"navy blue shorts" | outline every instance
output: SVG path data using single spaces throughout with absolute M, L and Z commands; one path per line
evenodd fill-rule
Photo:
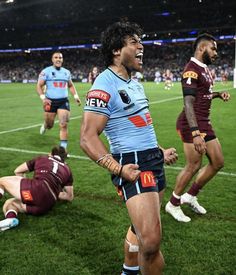
M 58 108 L 59 109 L 64 109 L 70 111 L 70 106 L 68 98 L 56 99 L 47 98 L 50 100 L 51 100 L 51 105 L 49 110 L 47 110 L 47 112 L 56 113 L 57 113 Z
M 158 148 L 155 148 L 146 150 L 128 153 L 118 154 L 113 155 L 114 159 L 123 165 L 131 163 L 138 164 L 141 171 L 140 177 L 136 183 L 131 183 L 117 176 L 112 175 L 112 180 L 117 189 L 118 194 L 126 201 L 130 198 L 138 194 L 148 192 L 159 192 L 165 188 L 166 184 L 164 168 L 164 156 L 162 150 Z

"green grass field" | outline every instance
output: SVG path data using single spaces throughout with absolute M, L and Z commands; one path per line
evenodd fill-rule
M 69 143 L 68 150 L 72 157 L 67 160 L 73 171 L 75 182 L 75 200 L 71 203 L 59 203 L 47 216 L 35 217 L 19 214 L 20 224 L 17 228 L 0 233 L 0 274 L 23 275 L 27 274 L 82 275 L 97 274 L 118 275 L 123 261 L 123 239 L 129 224 L 129 219 L 124 203 L 119 199 L 111 182 L 109 173 L 86 158 L 79 146 L 80 124 L 82 112 L 82 108 L 77 106 L 71 98 L 71 120 L 69 124 Z M 166 172 L 168 185 L 161 211 L 163 231 L 162 249 L 166 262 L 166 266 L 164 274 L 169 275 L 214 275 L 224 275 L 236 274 L 236 137 L 235 125 L 236 109 L 236 90 L 231 82 L 226 85 L 216 84 L 215 91 L 228 90 L 232 93 L 230 102 L 226 103 L 216 98 L 213 102 L 211 116 L 213 125 L 222 145 L 225 158 L 225 166 L 215 178 L 209 182 L 199 196 L 199 200 L 209 212 L 204 216 L 195 215 L 189 208 L 184 207 L 185 213 L 191 217 L 192 221 L 188 224 L 178 223 L 174 219 L 164 212 L 164 205 L 168 201 L 178 173 L 184 163 L 182 145 L 175 131 L 175 120 L 182 107 L 182 95 L 180 84 L 176 84 L 170 91 L 163 90 L 163 84 L 143 83 L 150 101 L 150 108 L 159 143 L 164 147 L 176 147 L 179 154 L 179 161 L 172 167 L 167 167 Z M 24 161 L 30 159 L 43 152 L 48 152 L 53 145 L 58 144 L 58 123 L 43 136 L 39 136 L 39 127 L 43 120 L 41 101 L 35 91 L 35 84 L 0 84 L 1 111 L 0 130 L 0 176 L 12 175 L 15 167 Z M 77 83 L 76 88 L 83 99 L 88 88 L 88 84 Z M 0 208 L 4 204 L 5 196 L 0 202 Z M 0 214 L 2 220 L 4 214 Z

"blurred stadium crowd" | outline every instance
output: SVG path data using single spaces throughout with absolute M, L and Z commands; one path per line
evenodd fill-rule
M 183 70 L 186 63 L 192 55 L 192 43 L 187 42 L 185 43 L 172 43 L 160 45 L 145 45 L 143 79 L 143 81 L 154 81 L 157 75 L 160 75 L 159 81 L 162 81 L 162 74 L 166 69 L 170 69 L 173 75 L 173 81 L 179 81 Z M 33 52 L 11 53 L 0 53 L 0 60 L 1 67 L 0 76 L 0 81 L 5 83 L 10 82 L 34 82 L 36 81 L 41 70 L 46 67 L 51 65 L 51 59 L 52 51 L 31 51 Z M 64 58 L 63 66 L 70 70 L 74 81 L 83 82 L 87 82 L 88 75 L 93 66 L 97 66 L 101 72 L 103 68 L 103 63 L 98 49 L 70 49 L 62 51 Z M 234 41 L 222 42 L 224 41 L 218 43 L 218 50 L 219 58 L 212 68 L 214 68 L 216 76 L 215 80 L 221 80 L 222 74 L 226 75 L 228 80 L 232 80 L 233 76 L 234 60 L 233 61 L 234 51 Z

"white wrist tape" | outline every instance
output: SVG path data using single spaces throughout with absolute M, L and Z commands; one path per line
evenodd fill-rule
M 0 188 L 0 194 L 3 195 L 4 195 L 4 189 Z
M 41 100 L 44 100 L 45 99 L 45 95 L 43 94 L 41 94 L 40 97 Z
M 75 94 L 74 97 L 75 100 L 79 99 L 79 98 L 78 94 Z

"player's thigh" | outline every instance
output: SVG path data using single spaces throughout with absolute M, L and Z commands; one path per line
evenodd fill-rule
M 164 195 L 165 189 L 161 190 L 158 194 L 159 194 L 159 201 L 160 205 L 161 205 Z
M 160 213 L 159 194 L 156 192 L 147 192 L 131 197 L 126 203 L 127 209 L 133 225 L 134 225 L 136 233 L 140 236 L 140 235 L 145 236 L 148 234 L 156 233 L 155 234 L 161 233 L 160 224 Z
M 58 109 L 57 112 L 58 117 L 60 125 L 61 124 L 63 124 L 68 122 L 70 117 L 70 111 L 69 111 L 65 109 Z
M 216 163 L 223 163 L 224 161 L 222 149 L 221 145 L 218 139 L 217 138 L 212 140 L 211 140 L 206 143 L 207 149 L 207 154 L 213 164 Z
M 19 200 L 21 200 L 20 187 L 20 183 L 22 179 L 22 177 L 18 176 L 5 176 L 7 177 L 2 177 L 0 181 L 0 186 L 1 184 L 3 185 L 5 190 L 14 197 Z
M 57 114 L 55 113 L 50 112 L 46 112 L 44 113 L 45 121 L 48 123 L 46 124 L 53 125 L 54 123 L 54 121 Z
M 193 143 L 183 143 L 183 147 L 186 160 L 186 164 L 192 166 L 200 166 L 202 161 L 202 155 L 200 154 L 196 151 Z

